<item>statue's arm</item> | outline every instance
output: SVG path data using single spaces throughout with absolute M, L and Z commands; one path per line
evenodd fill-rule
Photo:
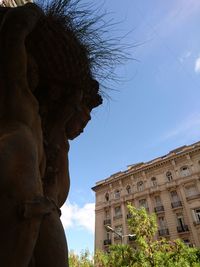
M 27 58 L 25 46 L 25 40 L 27 36 L 34 28 L 36 24 L 42 15 L 43 14 L 41 10 L 37 5 L 33 4 L 27 4 L 20 7 L 15 8 L 11 8 L 5 15 L 3 20 L 1 24 L 0 37 L 1 35 L 1 47 L 3 63 L 3 67 L 5 68 L 5 72 L 11 82 L 17 83 L 21 82 L 22 84 L 26 82 L 27 66 Z
M 39 7 L 34 4 L 27 4 L 23 6 L 8 9 L 1 22 L 0 33 L 0 54 L 1 62 L 0 60 L 1 68 L 1 79 L 3 79 L 4 87 L 4 99 L 3 103 L 4 107 L 4 114 L 6 114 L 8 120 L 19 121 L 28 125 L 32 126 L 33 120 L 35 119 L 35 115 L 38 109 L 38 104 L 29 87 L 27 76 L 27 53 L 25 45 L 25 41 L 28 34 L 32 31 L 43 14 Z

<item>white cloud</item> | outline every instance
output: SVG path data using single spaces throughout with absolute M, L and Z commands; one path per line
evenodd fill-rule
M 196 59 L 195 64 L 195 71 L 196 73 L 200 73 L 200 56 Z
M 73 215 L 73 212 L 76 207 L 77 206 L 74 206 L 69 203 L 68 204 L 64 204 L 61 209 L 62 214 L 61 219 L 61 220 L 63 224 L 63 226 L 65 229 L 68 228 L 73 225 L 73 220 L 72 222 L 73 218 L 72 219 Z
M 187 51 L 183 53 L 179 59 L 180 62 L 182 63 L 191 56 L 192 52 L 191 54 L 191 51 Z
M 85 229 L 91 233 L 95 234 L 94 233 L 95 219 L 95 203 L 87 203 L 82 207 L 80 207 L 76 204 L 71 204 L 70 202 L 66 202 L 61 209 L 62 213 L 61 220 L 65 229 L 72 227 L 80 227 Z
M 174 138 L 180 138 L 184 140 L 184 142 L 190 142 L 190 140 L 199 139 L 200 137 L 200 113 L 194 113 L 189 116 L 185 118 L 185 120 L 179 123 L 176 127 L 165 134 L 161 139 L 164 141 Z

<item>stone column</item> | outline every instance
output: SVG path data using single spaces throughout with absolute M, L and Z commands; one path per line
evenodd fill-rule
M 125 203 L 126 202 L 122 201 L 121 206 L 122 215 L 122 219 L 123 223 L 122 222 L 123 229 L 123 233 L 121 234 L 126 235 L 128 234 L 127 231 L 127 214 L 126 210 Z M 125 244 L 127 244 L 127 237 L 124 237 L 123 242 Z

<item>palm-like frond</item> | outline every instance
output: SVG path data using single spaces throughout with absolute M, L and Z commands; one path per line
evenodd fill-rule
M 110 37 L 113 28 L 117 27 L 117 23 L 113 23 L 112 19 L 107 21 L 106 18 L 107 18 L 106 13 L 101 11 L 101 8 L 94 9 L 91 5 L 87 4 L 81 4 L 81 0 L 57 0 L 47 1 L 39 0 L 38 3 L 44 11 L 47 16 L 53 17 L 57 19 L 66 29 L 70 29 L 79 41 L 86 51 L 92 73 L 95 78 L 103 84 L 107 80 L 116 80 L 119 78 L 115 76 L 115 67 L 130 58 L 127 52 L 128 46 L 121 44 L 121 38 Z

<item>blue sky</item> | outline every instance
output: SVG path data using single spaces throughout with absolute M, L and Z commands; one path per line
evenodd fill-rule
M 117 83 L 111 81 L 109 85 L 116 90 L 108 92 L 111 98 L 109 101 L 105 100 L 103 105 L 92 112 L 92 119 L 81 136 L 71 142 L 71 148 L 69 157 L 70 161 L 71 189 L 67 202 L 63 207 L 63 214 L 62 219 L 68 240 L 69 249 L 79 252 L 87 247 L 92 253 L 94 246 L 94 208 L 95 196 L 91 188 L 98 181 L 107 177 L 116 172 L 126 169 L 127 165 L 143 161 L 147 161 L 164 154 L 177 147 L 200 140 L 200 36 L 199 32 L 200 18 L 200 0 L 170 0 L 166 1 L 154 0 L 122 0 L 106 0 L 102 2 L 95 0 L 92 5 L 103 3 L 102 9 L 108 12 L 107 19 L 111 18 L 115 21 L 120 23 L 116 25 L 115 35 L 124 36 L 123 43 L 137 45 L 130 49 L 131 56 L 137 60 L 129 60 L 115 70 L 121 81 Z

